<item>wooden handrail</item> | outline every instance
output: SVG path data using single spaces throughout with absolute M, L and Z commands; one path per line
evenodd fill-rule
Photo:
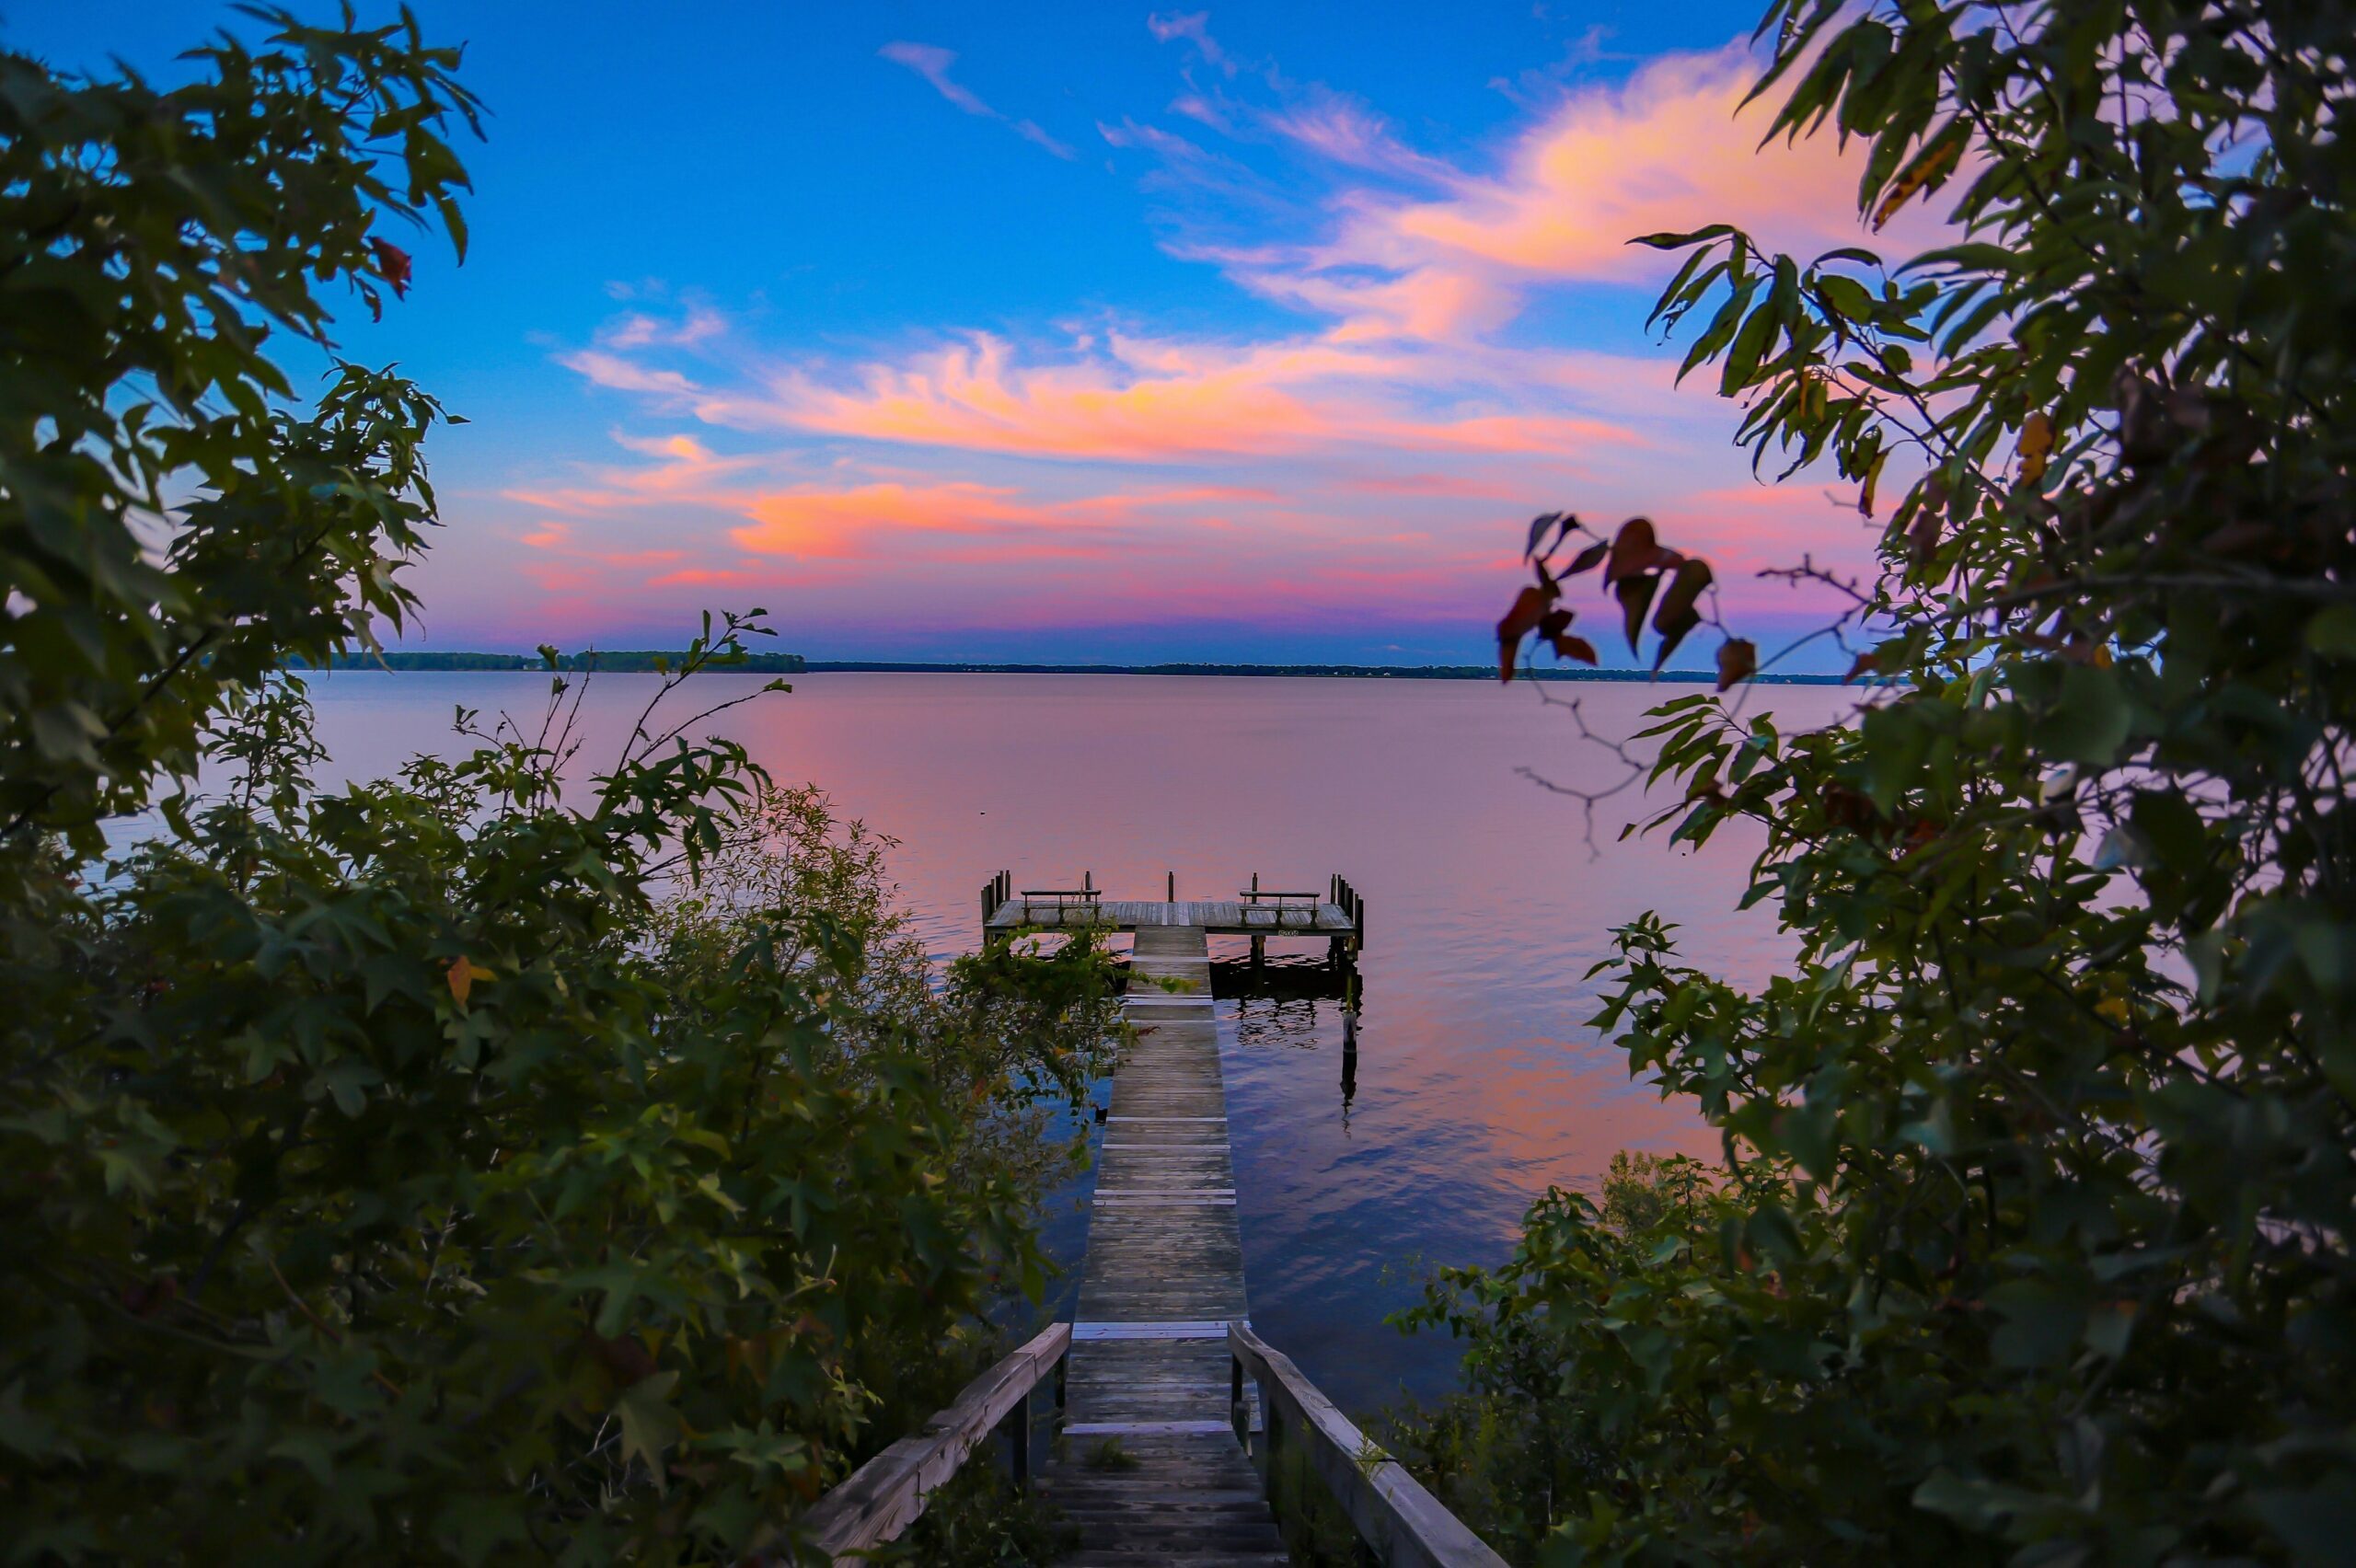
M 892 1445 L 828 1492 L 796 1523 L 799 1545 L 760 1561 L 778 1563 L 847 1565 L 865 1562 L 861 1553 L 896 1538 L 923 1513 L 928 1493 L 953 1476 L 974 1448 L 1011 1417 L 1022 1424 L 1015 1435 L 1017 1480 L 1027 1480 L 1029 1455 L 1029 1399 L 1034 1389 L 1063 1361 L 1071 1342 L 1071 1324 L 1056 1323 L 975 1379 L 951 1406 L 935 1415 L 918 1432 Z
M 1238 897 L 1242 900 L 1250 901 L 1271 898 L 1279 900 L 1297 899 L 1322 901 L 1322 895 L 1310 891 L 1282 892 L 1256 889 L 1239 890 Z
M 1359 1537 L 1384 1568 L 1506 1568 L 1505 1561 L 1444 1507 L 1405 1468 L 1370 1445 L 1362 1433 L 1287 1357 L 1261 1340 L 1242 1321 L 1229 1327 L 1229 1343 L 1233 1359 L 1239 1424 L 1242 1416 L 1242 1380 L 1247 1374 L 1259 1384 L 1267 1451 L 1272 1460 L 1282 1447 L 1298 1441 L 1311 1467 L 1343 1509 Z

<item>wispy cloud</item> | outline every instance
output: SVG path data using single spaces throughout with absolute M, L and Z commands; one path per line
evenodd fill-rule
M 993 119 L 1004 118 L 979 97 L 950 77 L 949 72 L 956 58 L 955 52 L 941 47 L 907 41 L 888 42 L 878 51 L 879 56 L 908 68 L 930 83 L 943 98 L 969 114 Z
M 1147 27 L 1157 41 L 1167 42 L 1182 40 L 1191 43 L 1205 63 L 1231 76 L 1237 74 L 1238 64 L 1220 46 L 1208 31 L 1208 12 L 1174 13 L 1149 15 Z
M 1283 137 L 1331 161 L 1349 167 L 1439 183 L 1453 183 L 1458 177 L 1453 166 L 1409 148 L 1394 134 L 1386 118 L 1346 96 L 1322 90 L 1312 93 L 1308 101 L 1265 113 L 1262 122 Z
M 910 41 L 892 41 L 878 50 L 879 56 L 907 68 L 926 80 L 944 99 L 968 114 L 1005 122 L 1019 135 L 1068 162 L 1076 156 L 1075 151 L 1029 119 L 1013 120 L 953 78 L 949 73 L 957 57 L 953 52 L 938 46 Z
M 895 361 L 868 362 L 844 381 L 793 365 L 770 372 L 761 386 L 710 393 L 694 405 L 699 418 L 737 429 L 782 428 L 907 445 L 1115 463 L 1182 463 L 1336 452 L 1351 446 L 1424 451 L 1561 451 L 1563 443 L 1634 442 L 1628 428 L 1544 397 L 1514 400 L 1511 387 L 1452 388 L 1436 385 L 1472 374 L 1470 364 L 1443 365 L 1395 350 L 1363 347 L 1335 334 L 1238 346 L 1114 333 L 1073 343 L 1053 357 L 1028 357 L 1004 338 L 984 332 Z

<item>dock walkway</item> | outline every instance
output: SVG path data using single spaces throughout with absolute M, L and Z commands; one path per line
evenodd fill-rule
M 1228 1324 L 1249 1317 L 1206 936 L 1202 928 L 1157 924 L 1138 928 L 1125 1009 L 1138 1036 L 1114 1075 L 1069 1354 L 1064 1454 L 1043 1475 L 1044 1487 L 1081 1537 L 1068 1564 L 1209 1563 L 1276 1567 L 1288 1561 L 1258 1473 L 1233 1435 Z
M 1219 971 L 1244 996 L 1276 974 L 1320 976 L 1345 1005 L 1343 1089 L 1348 1095 L 1357 1058 L 1354 1020 L 1366 904 L 1345 877 L 1332 877 L 1324 895 L 1262 889 L 1258 875 L 1234 901 L 1177 901 L 1174 874 L 1162 902 L 1105 900 L 1086 873 L 1078 888 L 1016 890 L 1003 870 L 980 890 L 984 941 L 1008 940 L 1025 931 L 1084 926 L 1135 933 L 1123 1011 L 1134 1032 L 1114 1072 L 1074 1321 L 1052 1323 L 968 1385 L 956 1401 L 863 1464 L 803 1516 L 797 1561 L 852 1568 L 923 1513 L 928 1493 L 954 1473 L 992 1433 L 1003 1434 L 1015 1482 L 1033 1481 L 1034 1394 L 1055 1376 L 1061 1423 L 1055 1459 L 1036 1478 L 1076 1534 L 1065 1568 L 1278 1568 L 1289 1561 L 1277 1512 L 1321 1493 L 1346 1521 L 1367 1560 L 1392 1568 L 1507 1568 L 1507 1564 L 1250 1326 L 1207 934 L 1249 935 L 1253 961 Z M 1278 969 L 1261 961 L 1267 937 L 1325 939 L 1330 963 Z

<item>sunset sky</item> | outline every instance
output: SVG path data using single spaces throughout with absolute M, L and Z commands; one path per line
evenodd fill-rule
M 1737 416 L 1643 327 L 1668 264 L 1628 236 L 1729 219 L 1796 251 L 1857 243 L 1854 162 L 1825 141 L 1754 156 L 1763 115 L 1737 117 L 1758 2 L 1257 6 L 1158 11 L 1094 0 L 1067 5 L 427 3 L 417 6 L 431 36 L 468 43 L 466 77 L 490 105 L 489 143 L 471 146 L 473 253 L 460 269 L 439 240 L 419 242 L 415 292 L 379 326 L 347 309 L 339 335 L 352 357 L 397 362 L 473 422 L 433 440 L 446 528 L 414 577 L 428 610 L 411 642 L 439 648 L 676 644 L 701 607 L 767 605 L 787 648 L 824 658 L 1479 662 L 1513 586 L 1527 519 L 1558 506 L 1611 521 L 1639 511 L 1717 563 L 1727 613 L 1766 643 L 1807 620 L 1808 601 L 1749 574 L 1801 557 L 1863 561 L 1870 536 L 1829 474 L 1768 488 L 1727 444 Z M 122 58 L 168 82 L 176 52 L 230 17 L 225 6 L 21 1 L 0 13 L 0 38 L 68 67 Z

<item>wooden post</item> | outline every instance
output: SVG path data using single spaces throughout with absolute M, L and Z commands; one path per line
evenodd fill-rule
M 1174 870 L 1167 873 L 1167 884 L 1166 898 L 1168 902 L 1175 903 L 1174 876 Z
M 1281 1423 L 1277 1401 L 1273 1399 L 1265 1379 L 1259 1379 L 1259 1389 L 1264 1436 L 1264 1472 L 1267 1479 L 1267 1489 L 1272 1504 L 1276 1493 L 1276 1468 L 1281 1442 Z
M 1265 963 L 1265 936 L 1254 935 L 1251 940 L 1251 964 L 1255 968 L 1261 967 Z
M 1032 1395 L 1027 1389 L 1018 1401 L 1001 1426 L 1009 1440 L 1010 1469 L 1017 1491 L 1029 1491 L 1032 1468 Z
M 1230 1420 L 1240 1442 L 1248 1457 L 1252 1451 L 1251 1436 L 1249 1425 L 1249 1409 L 1244 1398 L 1244 1373 L 1242 1360 L 1230 1355 Z

